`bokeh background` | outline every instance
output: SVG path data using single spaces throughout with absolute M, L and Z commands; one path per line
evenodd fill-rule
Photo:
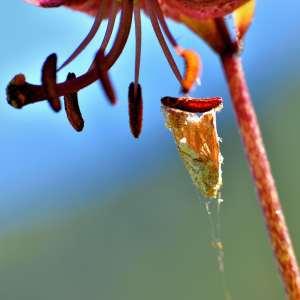
M 1 67 L 0 88 L 0 148 L 0 298 L 6 300 L 61 300 L 104 299 L 108 300 L 169 299 L 225 299 L 215 251 L 211 246 L 211 230 L 207 214 L 178 155 L 170 134 L 165 127 L 160 107 L 160 97 L 167 95 L 178 95 L 179 89 L 146 18 L 143 19 L 143 49 L 141 82 L 143 86 L 145 104 L 144 129 L 140 140 L 134 140 L 129 133 L 126 98 L 128 83 L 133 79 L 134 49 L 134 36 L 132 35 L 124 53 L 112 70 L 112 74 L 120 101 L 115 108 L 108 105 L 97 83 L 80 93 L 80 103 L 86 122 L 85 130 L 79 135 L 70 127 L 63 112 L 55 115 L 44 102 L 18 111 L 7 105 L 5 98 L 5 87 L 12 76 L 23 71 L 30 82 L 39 82 L 41 65 L 47 55 L 56 51 L 61 61 L 66 58 L 82 39 L 93 22 L 89 17 L 63 9 L 40 9 L 24 3 L 20 0 L 9 0 L 2 3 L 0 12 L 1 32 L 0 63 Z M 243 56 L 247 75 L 287 219 L 297 252 L 300 258 L 299 146 L 300 77 L 299 0 L 280 1 L 265 0 L 258 3 L 255 21 L 248 35 Z M 225 278 L 233 299 L 285 299 L 271 252 L 260 211 L 239 138 L 226 86 L 218 59 L 207 46 L 181 25 L 170 22 L 170 27 L 178 41 L 186 47 L 193 47 L 201 53 L 204 64 L 203 85 L 194 92 L 194 96 L 222 96 L 225 100 L 224 110 L 218 115 L 218 130 L 223 139 L 222 150 L 224 157 L 224 186 L 222 194 L 225 201 L 221 208 L 222 227 L 222 239 L 225 245 Z M 101 38 L 101 33 L 89 47 L 59 78 L 64 78 L 69 69 L 79 74 L 87 69 Z

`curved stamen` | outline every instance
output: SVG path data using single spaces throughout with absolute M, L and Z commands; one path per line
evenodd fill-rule
M 109 77 L 108 71 L 103 68 L 103 61 L 105 61 L 105 57 L 104 52 L 100 49 L 97 53 L 94 61 L 95 63 L 94 65 L 97 72 L 98 73 L 98 77 L 105 93 L 109 101 L 112 105 L 116 104 L 116 97 L 111 81 Z
M 111 6 L 111 10 L 110 12 L 107 26 L 106 31 L 103 38 L 102 43 L 99 49 L 99 51 L 102 51 L 104 56 L 105 52 L 105 51 L 109 42 L 113 31 L 117 13 L 119 8 L 118 2 L 114 1 Z M 95 65 L 95 61 L 93 61 L 93 62 L 90 66 L 89 70 L 93 69 Z
M 116 1 L 113 1 L 112 5 L 111 3 L 111 12 L 110 10 L 108 22 L 106 30 L 102 43 L 100 47 L 101 50 L 105 51 L 106 48 L 108 44 L 112 34 L 118 9 L 119 6 L 118 6 Z
M 125 46 L 129 36 L 130 31 L 133 12 L 133 0 L 122 0 L 121 14 L 118 31 L 116 35 L 116 37 L 111 49 L 105 58 L 105 60 L 103 63 L 103 69 L 104 69 L 108 70 L 117 60 L 120 56 Z M 92 71 L 94 68 L 94 61 L 91 65 L 89 70 Z
M 113 65 L 120 56 L 125 46 L 129 36 L 130 31 L 133 12 L 133 8 L 134 2 L 133 0 L 123 0 L 122 2 L 121 15 L 119 27 L 114 43 L 111 49 L 105 58 L 106 58 L 104 62 L 103 63 L 103 68 L 107 70 Z
M 20 108 L 28 104 L 33 103 L 47 99 L 47 94 L 45 88 L 40 85 L 35 85 L 27 83 L 25 80 L 16 80 L 23 76 L 19 74 L 13 78 L 7 88 L 7 99 L 9 103 L 16 107 Z M 109 70 L 122 53 L 129 35 L 133 11 L 133 0 L 123 0 L 122 2 L 120 22 L 119 28 L 112 48 L 103 61 L 102 70 Z M 98 80 L 98 73 L 93 62 L 89 70 L 84 74 L 76 78 L 57 84 L 56 87 L 57 97 L 62 96 L 66 94 L 70 94 L 78 91 Z
M 152 9 L 153 5 L 151 3 L 152 0 L 145 0 L 145 3 L 147 7 L 147 10 L 149 14 L 152 25 L 153 28 L 159 42 L 167 60 L 175 76 L 180 83 L 181 83 L 182 79 L 182 77 L 178 68 L 168 47 L 162 33 L 154 11 Z
M 80 44 L 75 50 L 69 57 L 58 69 L 59 72 L 62 69 L 74 60 L 86 47 L 94 37 L 96 34 L 104 18 L 104 9 L 106 6 L 107 0 L 102 0 L 101 2 L 100 0 L 99 8 L 93 24 L 88 34 L 87 35 Z
M 52 89 L 57 97 L 74 93 L 100 79 L 106 93 L 112 104 L 116 101 L 115 95 L 107 73 L 110 68 L 120 56 L 126 44 L 130 31 L 133 13 L 134 15 L 136 39 L 135 64 L 134 87 L 133 92 L 135 98 L 138 93 L 138 85 L 140 69 L 141 53 L 141 40 L 142 36 L 141 29 L 141 22 L 140 7 L 131 0 L 123 0 L 121 6 L 114 1 L 112 5 L 105 35 L 100 48 L 89 70 L 84 74 L 78 77 L 69 78 L 64 82 L 56 84 L 54 80 L 54 85 Z M 195 53 L 181 48 L 176 42 L 169 30 L 165 21 L 157 0 L 144 0 L 149 14 L 152 25 L 163 51 L 176 77 L 183 87 L 183 91 L 188 92 L 194 83 L 198 73 L 199 65 L 198 60 Z M 7 88 L 8 102 L 14 106 L 20 108 L 27 104 L 44 100 L 49 98 L 49 89 L 47 84 L 39 85 L 34 85 L 27 83 L 23 75 L 17 75 L 11 82 Z M 171 44 L 179 54 L 185 59 L 186 65 L 186 73 L 183 79 L 180 73 L 164 38 L 161 28 L 162 27 Z M 103 54 L 112 34 L 117 12 L 121 7 L 121 15 L 118 29 L 115 40 L 110 50 L 107 55 Z M 92 36 L 99 21 L 100 11 L 102 6 L 100 6 L 94 25 L 88 36 Z M 87 37 L 81 45 L 86 45 Z M 69 61 L 67 60 L 62 67 Z M 50 72 L 43 72 L 48 74 Z
M 159 3 L 156 1 L 158 0 L 151 0 L 149 2 L 153 11 L 154 11 L 163 30 L 168 39 L 171 44 L 175 49 L 178 47 L 179 47 L 176 40 L 173 36 L 169 29 L 162 12 Z
M 183 92 L 188 93 L 197 81 L 199 76 L 200 68 L 201 70 L 201 65 L 199 57 L 195 51 L 191 50 L 187 50 L 181 47 L 177 42 L 170 31 L 167 24 L 163 14 L 160 6 L 157 0 L 150 0 L 152 8 L 155 13 L 162 28 L 166 36 L 171 44 L 178 55 L 182 57 L 185 63 L 185 73 L 183 76 L 181 83 Z
M 135 31 L 136 44 L 135 55 L 135 68 L 134 87 L 134 93 L 136 96 L 137 92 L 139 79 L 140 68 L 141 56 L 141 41 L 142 37 L 141 24 L 141 19 L 140 8 L 135 6 L 134 11 Z

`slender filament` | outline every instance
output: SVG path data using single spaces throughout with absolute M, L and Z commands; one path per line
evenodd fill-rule
M 140 69 L 141 55 L 141 41 L 142 37 L 141 24 L 141 19 L 140 8 L 135 6 L 134 11 L 135 31 L 136 44 L 135 57 L 135 68 L 134 87 L 134 93 L 136 96 L 138 86 Z
M 112 5 L 111 6 L 111 10 L 109 16 L 108 22 L 106 30 L 102 43 L 100 47 L 101 50 L 105 51 L 106 48 L 110 40 L 113 30 L 117 13 L 118 11 L 118 6 L 116 1 L 113 1 Z
M 182 79 L 182 77 L 178 68 L 171 53 L 169 49 L 162 33 L 156 16 L 155 11 L 153 11 L 153 3 L 150 2 L 153 0 L 146 0 L 145 2 L 147 6 L 149 14 L 153 29 L 155 33 L 163 51 L 168 62 L 175 76 L 180 83 L 181 83 Z
M 69 57 L 58 69 L 58 71 L 62 69 L 74 60 L 86 47 L 94 37 L 96 34 L 104 18 L 104 9 L 107 3 L 107 0 L 102 0 L 101 2 L 100 0 L 99 8 L 93 24 L 88 34 L 87 35 L 80 44 L 75 50 Z

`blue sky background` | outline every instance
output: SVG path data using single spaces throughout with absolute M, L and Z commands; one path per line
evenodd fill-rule
M 54 115 L 46 103 L 30 106 L 20 111 L 8 106 L 5 100 L 5 86 L 15 73 L 24 72 L 30 82 L 39 82 L 41 65 L 47 55 L 56 51 L 61 62 L 71 53 L 88 31 L 93 21 L 87 16 L 64 9 L 42 9 L 31 6 L 21 1 L 12 0 L 2 3 L 1 16 L 1 31 L 2 45 L 0 49 L 1 64 L 0 95 L 1 127 L 0 187 L 1 191 L 0 212 L 1 228 L 25 218 L 27 214 L 41 215 L 42 212 L 53 209 L 60 211 L 61 207 L 83 205 L 89 199 L 94 199 L 93 195 L 97 195 L 97 201 L 104 201 L 106 192 L 113 192 L 128 184 L 134 184 L 136 179 L 157 172 L 157 166 L 166 159 L 172 143 L 165 128 L 160 109 L 160 97 L 167 95 L 178 95 L 178 85 L 159 47 L 148 20 L 143 18 L 143 44 L 141 82 L 143 86 L 145 106 L 144 129 L 141 138 L 137 141 L 131 138 L 128 127 L 127 104 L 126 98 L 128 83 L 133 79 L 134 49 L 133 33 L 121 58 L 112 70 L 112 75 L 120 101 L 116 107 L 109 107 L 97 83 L 80 92 L 80 105 L 86 121 L 84 133 L 76 134 L 69 125 L 63 112 Z M 298 35 L 300 24 L 298 13 L 300 3 L 295 0 L 275 3 L 271 0 L 258 1 L 255 23 L 248 34 L 244 55 L 245 67 L 256 106 L 262 111 L 279 104 L 272 101 L 272 90 L 283 78 L 292 77 L 297 74 L 300 65 L 298 57 L 300 46 Z M 194 92 L 193 96 L 221 96 L 225 98 L 225 108 L 220 117 L 221 124 L 233 123 L 233 117 L 224 80 L 217 57 L 200 41 L 183 27 L 170 21 L 170 28 L 182 46 L 195 48 L 201 54 L 204 64 L 204 73 L 201 87 Z M 88 67 L 101 38 L 101 33 L 81 56 L 60 75 L 62 80 L 70 69 L 79 74 Z

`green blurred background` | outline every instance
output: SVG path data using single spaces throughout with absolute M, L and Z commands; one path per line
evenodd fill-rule
M 73 132 L 63 114 L 52 114 L 46 102 L 17 111 L 8 106 L 5 101 L 0 102 L 1 171 L 0 176 L 0 298 L 7 300 L 68 300 L 97 299 L 116 300 L 161 299 L 225 299 L 215 251 L 211 246 L 211 230 L 207 214 L 178 156 L 170 134 L 165 128 L 159 100 L 162 95 L 178 95 L 178 87 L 157 44 L 148 21 L 144 19 L 142 74 L 145 104 L 144 130 L 138 142 L 132 139 L 128 129 L 126 96 L 127 86 L 133 75 L 133 36 L 112 74 L 121 103 L 111 109 L 97 85 L 82 91 L 80 103 L 86 120 L 86 130 L 81 134 Z M 244 58 L 246 71 L 284 209 L 297 252 L 300 257 L 299 200 L 299 97 L 300 93 L 299 58 L 300 42 L 298 36 L 300 25 L 298 14 L 300 3 L 290 0 L 275 4 L 272 0 L 258 1 L 256 20 L 247 37 Z M 183 46 L 196 48 L 201 54 L 204 62 L 204 74 L 201 88 L 194 92 L 194 96 L 222 96 L 225 100 L 225 108 L 218 116 L 218 127 L 222 142 L 224 185 L 222 196 L 225 200 L 221 210 L 222 226 L 222 237 L 225 247 L 225 278 L 233 299 L 284 299 L 283 290 L 271 252 L 260 210 L 244 156 L 222 72 L 218 60 L 205 45 L 183 27 L 170 22 L 170 28 Z M 0 14 L 2 45 L 0 49 L 1 65 L 0 92 L 4 100 L 6 84 L 14 74 L 23 71 L 31 82 L 39 82 L 40 66 L 46 56 L 55 50 L 63 60 L 72 51 L 89 29 L 91 21 L 88 17 L 62 9 L 46 10 L 36 8 L 17 0 L 3 2 Z M 98 44 L 97 39 L 70 68 L 78 73 L 83 72 L 88 65 Z

